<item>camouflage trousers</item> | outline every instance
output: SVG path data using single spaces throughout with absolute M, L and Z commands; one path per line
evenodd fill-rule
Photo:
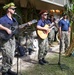
M 69 31 L 62 31 L 61 44 L 61 49 L 62 51 L 66 51 L 67 49 L 70 45 L 70 33 L 67 32 Z
M 48 43 L 51 44 L 53 43 L 55 35 L 55 32 L 53 28 L 48 35 Z
M 15 37 L 12 38 L 13 38 L 8 40 L 6 43 L 5 41 L 2 41 L 3 43 L 1 44 L 2 46 L 1 46 L 1 49 L 2 49 L 2 72 L 7 72 L 8 71 L 8 69 L 11 69 L 12 63 L 13 62 L 14 54 L 15 53 L 15 45 L 16 43 L 15 43 Z M 2 44 L 3 44 L 3 45 Z
M 39 45 L 38 58 L 39 60 L 43 58 L 45 58 L 46 55 L 48 51 L 48 38 L 47 38 L 43 40 L 39 38 L 38 41 Z

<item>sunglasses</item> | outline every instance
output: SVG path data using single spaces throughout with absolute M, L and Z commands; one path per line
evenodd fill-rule
M 43 14 L 43 16 L 47 16 L 49 14 Z
M 9 9 L 15 10 L 15 8 L 11 8 Z

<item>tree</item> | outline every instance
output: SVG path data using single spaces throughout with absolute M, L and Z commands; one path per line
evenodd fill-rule
M 72 41 L 74 30 L 74 25 L 73 27 L 74 21 L 74 0 L 68 0 L 67 4 L 63 7 L 65 8 L 64 14 L 65 13 L 69 16 L 71 27 L 71 41 Z

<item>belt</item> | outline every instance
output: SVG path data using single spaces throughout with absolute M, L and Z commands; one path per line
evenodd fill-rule
M 62 31 L 66 31 L 68 30 L 64 30 Z

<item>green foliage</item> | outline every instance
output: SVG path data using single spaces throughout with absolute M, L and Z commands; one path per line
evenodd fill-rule
M 72 36 L 72 35 L 74 31 L 73 27 L 74 29 L 74 0 L 72 0 L 71 3 L 66 4 L 64 7 L 65 8 L 65 12 L 63 13 L 67 13 L 68 17 L 69 16 L 71 27 L 71 42 L 73 37 Z
M 70 18 L 72 18 L 74 14 L 74 2 L 71 3 L 69 3 L 64 6 L 65 9 L 65 12 L 63 12 L 68 14 Z M 73 20 L 71 19 L 71 20 Z M 72 0 L 73 1 L 73 0 Z

